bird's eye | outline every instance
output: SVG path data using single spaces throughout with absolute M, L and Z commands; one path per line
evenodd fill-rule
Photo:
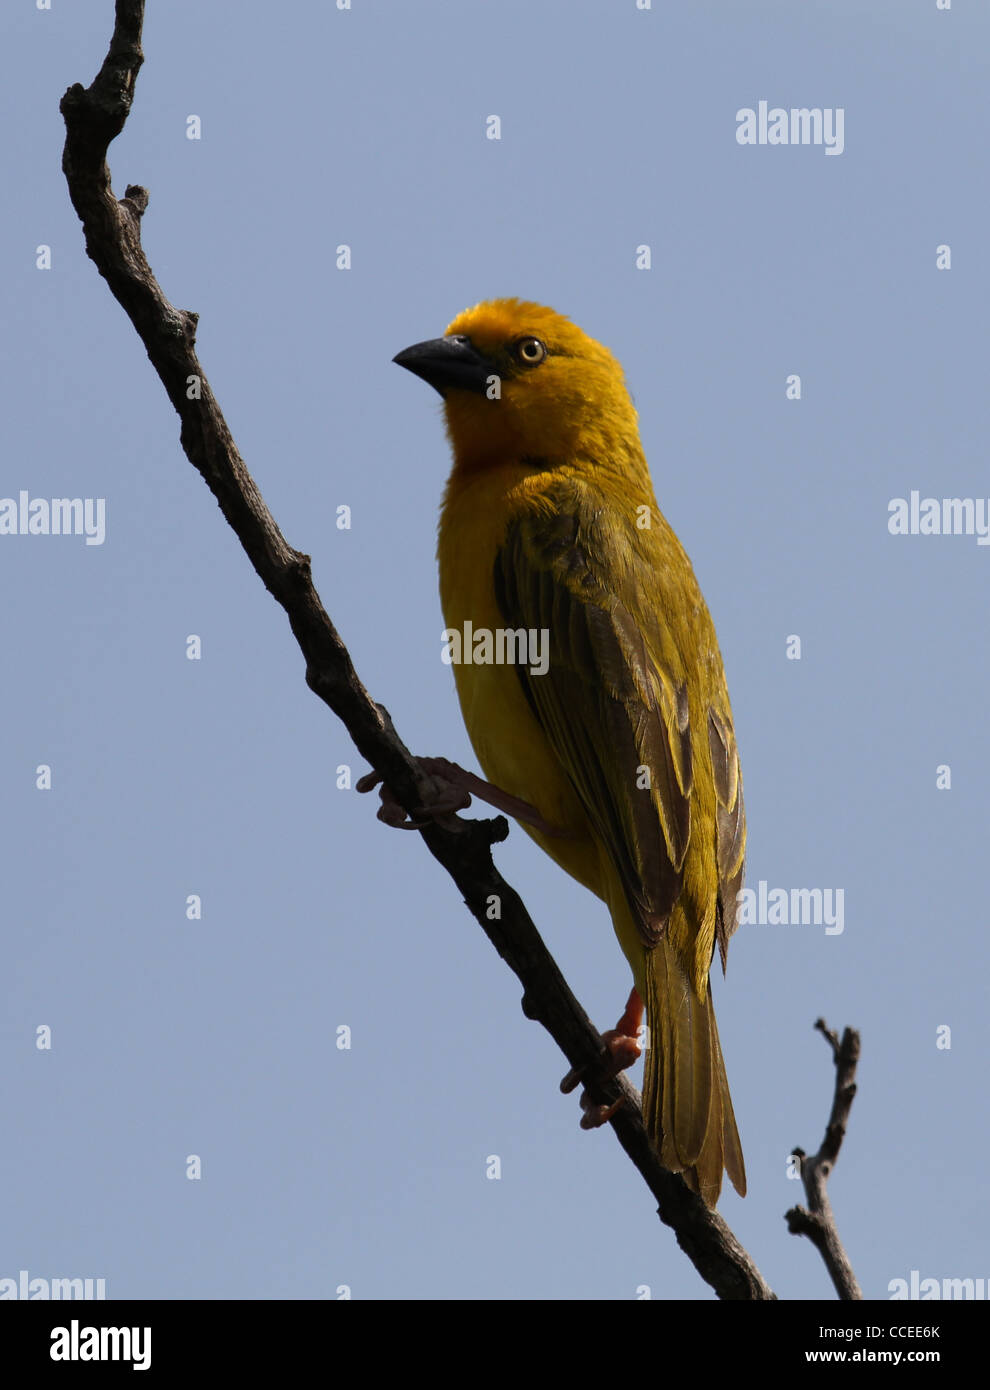
M 547 348 L 542 342 L 534 337 L 526 337 L 519 340 L 513 347 L 513 352 L 519 362 L 528 367 L 536 366 L 543 362 L 547 355 Z

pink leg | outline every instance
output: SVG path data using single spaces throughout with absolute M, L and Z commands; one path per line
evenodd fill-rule
M 549 836 L 561 837 L 568 834 L 543 819 L 536 808 L 490 784 L 446 758 L 417 758 L 420 766 L 445 788 L 429 805 L 417 808 L 414 816 L 410 819 L 378 772 L 370 772 L 356 782 L 356 790 L 365 793 L 382 783 L 379 794 L 381 803 L 377 818 L 388 824 L 401 829 L 418 830 L 437 818 L 468 808 L 473 795 L 518 820 L 527 822 Z
M 602 1034 L 602 1041 L 610 1057 L 610 1071 L 615 1074 L 633 1065 L 640 1055 L 641 1049 L 637 1038 L 643 1015 L 643 1004 L 635 986 L 630 993 L 624 1012 L 614 1029 Z M 600 1127 L 609 1121 L 623 1103 L 621 1099 L 610 1105 L 596 1104 L 584 1090 L 579 1100 L 583 1113 L 580 1123 L 582 1128 L 587 1130 Z M 560 1083 L 560 1090 L 565 1093 L 571 1093 L 580 1083 L 584 1068 L 575 1068 L 570 1070 Z

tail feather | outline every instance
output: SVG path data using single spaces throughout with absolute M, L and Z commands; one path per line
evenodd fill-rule
M 646 1059 L 643 1098 L 644 1115 L 650 1136 L 665 1167 L 682 1173 L 685 1180 L 712 1207 L 718 1200 L 724 1168 L 740 1196 L 746 1193 L 745 1169 L 716 1026 L 710 983 L 704 1000 L 699 998 L 674 948 L 664 939 L 646 953 L 646 1005 L 650 1028 L 650 1044 Z
M 708 1006 L 710 1014 L 714 1061 L 719 1083 L 722 1111 L 722 1145 L 725 1168 L 734 1187 L 740 1196 L 746 1196 L 747 1184 L 744 1160 L 733 1109 L 724 1062 L 722 1055 L 709 984 Z

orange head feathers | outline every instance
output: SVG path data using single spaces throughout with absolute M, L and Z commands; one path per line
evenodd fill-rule
M 522 455 L 572 465 L 586 459 L 607 472 L 621 458 L 621 468 L 646 475 L 635 412 L 620 364 L 611 352 L 564 316 L 547 307 L 512 297 L 483 302 L 459 314 L 449 325 L 443 338 L 416 344 L 396 356 L 395 361 L 429 382 L 444 397 L 447 426 L 457 464 L 466 471 Z

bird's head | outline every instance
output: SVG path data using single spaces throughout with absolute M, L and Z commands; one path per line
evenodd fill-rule
M 636 413 L 624 382 L 621 366 L 608 349 L 592 339 L 566 317 L 545 306 L 513 298 L 485 301 L 457 315 L 442 338 L 417 343 L 396 355 L 394 361 L 428 382 L 443 396 L 448 429 L 457 465 L 470 470 L 512 460 L 541 459 L 552 465 L 561 460 L 579 464 L 584 458 L 601 460 L 640 451 Z

